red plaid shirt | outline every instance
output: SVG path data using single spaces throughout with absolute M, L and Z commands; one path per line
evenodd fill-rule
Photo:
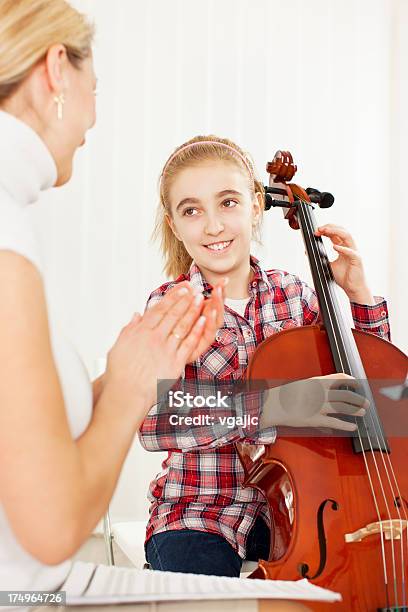
M 215 533 L 225 538 L 244 559 L 246 538 L 258 515 L 269 521 L 267 506 L 261 493 L 251 488 L 242 488 L 243 470 L 234 443 L 239 440 L 259 444 L 273 443 L 276 436 L 275 428 L 259 431 L 254 428 L 248 431 L 240 428 L 228 429 L 217 424 L 184 429 L 182 433 L 176 428 L 164 428 L 156 407 L 152 408 L 143 423 L 139 435 L 142 446 L 148 451 L 169 451 L 168 456 L 162 464 L 162 470 L 151 483 L 148 496 L 151 502 L 150 517 L 147 527 L 146 541 L 154 534 L 170 530 L 191 529 Z M 292 327 L 315 324 L 319 316 L 318 302 L 314 291 L 294 275 L 278 270 L 263 271 L 255 258 L 251 257 L 253 275 L 249 288 L 250 299 L 244 317 L 225 306 L 224 325 L 218 330 L 214 344 L 196 361 L 186 366 L 184 379 L 233 381 L 241 378 L 257 345 L 271 335 Z M 389 340 L 389 327 L 386 301 L 378 297 L 378 303 L 372 306 L 350 303 L 356 327 Z M 188 280 L 208 297 L 211 288 L 193 262 L 188 274 L 162 285 L 150 295 L 147 308 L 160 301 L 169 289 L 183 280 Z M 251 411 L 260 409 L 252 404 Z M 238 415 L 241 409 L 238 402 Z

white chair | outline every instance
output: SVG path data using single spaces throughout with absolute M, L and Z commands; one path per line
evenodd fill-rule
M 111 524 L 109 513 L 106 513 L 104 520 L 104 531 L 107 561 L 108 565 L 114 565 L 114 559 L 112 543 L 113 540 L 133 564 L 136 568 L 141 569 L 145 566 L 145 562 L 144 543 L 145 539 L 146 525 L 146 521 L 131 521 L 119 522 Z M 252 561 L 244 561 L 241 570 L 241 577 L 245 577 L 257 568 L 258 564 Z
M 117 545 L 137 569 L 143 569 L 146 562 L 145 558 L 144 545 L 146 530 L 146 521 L 127 521 L 125 522 L 112 523 L 112 531 L 113 539 Z
M 104 515 L 103 522 L 103 532 L 105 543 L 105 549 L 107 564 L 110 565 L 114 565 L 113 540 L 113 536 L 111 528 L 110 516 L 109 511 Z

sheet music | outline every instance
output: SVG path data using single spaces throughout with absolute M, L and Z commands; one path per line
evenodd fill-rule
M 118 603 L 125 603 L 215 599 L 286 599 L 333 602 L 342 600 L 340 594 L 313 585 L 305 579 L 297 581 L 270 581 L 209 576 L 114 567 L 81 562 L 75 562 L 67 579 L 61 590 L 66 591 L 66 605 L 94 605 Z

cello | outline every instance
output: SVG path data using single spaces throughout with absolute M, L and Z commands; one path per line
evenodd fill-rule
M 237 449 L 244 471 L 244 486 L 253 487 L 262 493 L 269 507 L 271 538 L 268 559 L 261 559 L 250 578 L 285 580 L 309 579 L 313 584 L 340 592 L 344 600 L 330 607 L 336 612 L 408 612 L 408 401 L 403 399 L 391 399 L 385 389 L 402 387 L 407 376 L 408 360 L 406 355 L 391 343 L 370 333 L 350 328 L 338 301 L 334 279 L 322 239 L 315 234 L 314 206 L 330 207 L 334 200 L 332 195 L 289 183 L 297 169 L 289 152 L 279 150 L 267 167 L 270 177 L 269 186 L 265 188 L 265 209 L 280 206 L 291 228 L 301 230 L 320 309 L 319 324 L 287 329 L 269 337 L 260 344 L 250 359 L 246 373 L 247 387 L 277 384 L 340 372 L 356 377 L 370 405 L 364 417 L 348 417 L 358 426 L 351 436 L 336 436 L 329 431 L 295 433 L 278 430 L 276 442 L 260 449 L 249 444 L 237 443 Z M 308 604 L 315 612 L 327 610 L 326 604 Z

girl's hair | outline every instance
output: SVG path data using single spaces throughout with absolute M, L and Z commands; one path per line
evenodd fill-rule
M 81 62 L 90 55 L 94 31 L 92 26 L 85 17 L 64 0 L 0 0 L 0 105 L 15 92 L 37 63 L 44 58 L 49 48 L 54 44 L 64 44 L 68 58 L 73 67 L 80 68 Z
M 257 179 L 253 163 L 247 154 L 231 140 L 211 135 L 209 136 L 197 136 L 178 147 L 167 160 L 160 178 L 160 197 L 153 236 L 160 239 L 161 245 L 161 250 L 165 260 L 165 265 L 164 269 L 167 275 L 174 278 L 187 273 L 192 261 L 182 242 L 177 239 L 167 221 L 166 216 L 171 217 L 171 208 L 169 200 L 169 194 L 172 183 L 179 172 L 189 167 L 196 166 L 206 161 L 222 161 L 235 164 L 248 178 L 248 184 L 253 197 L 260 192 L 262 196 L 262 212 L 264 204 L 264 184 Z

